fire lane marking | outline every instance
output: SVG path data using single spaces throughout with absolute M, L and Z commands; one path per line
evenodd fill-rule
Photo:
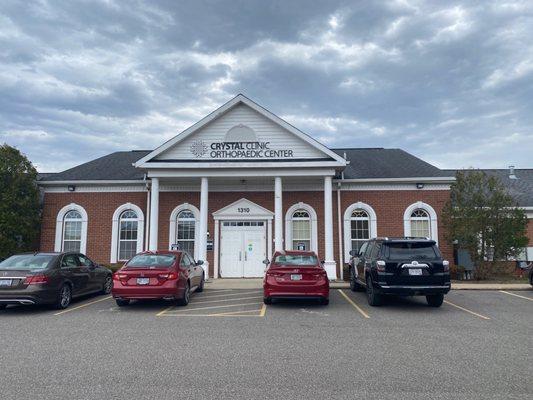
M 234 304 L 230 305 L 215 306 L 203 307 L 199 307 L 183 309 L 180 309 L 176 312 L 183 313 L 191 311 L 203 310 L 220 308 L 224 308 L 237 307 L 251 305 L 259 305 L 262 303 L 258 303 L 257 302 L 253 303 Z M 165 309 L 164 312 L 159 313 L 157 316 L 170 316 L 175 314 L 165 314 Z
M 87 303 L 80 305 L 76 307 L 66 309 L 62 311 L 55 313 L 54 316 L 62 315 L 63 314 L 80 309 L 93 304 L 110 299 L 113 296 L 110 296 L 100 299 Z
M 196 298 L 200 299 L 215 298 L 224 297 L 237 296 L 251 294 L 258 294 L 262 292 L 255 290 L 257 291 L 244 292 L 238 293 L 234 293 L 215 295 L 205 295 L 199 296 Z
M 463 311 L 478 317 L 483 319 L 486 320 L 490 320 L 490 318 L 488 317 L 477 313 L 455 304 L 450 302 L 446 300 L 444 300 L 444 304 L 445 303 Z
M 338 289 L 339 292 L 348 302 L 350 304 L 364 317 L 368 319 L 371 317 L 360 307 L 348 296 L 340 289 Z
M 214 303 L 218 303 L 227 302 L 241 300 L 260 299 L 264 298 L 263 297 L 255 296 L 253 297 L 234 298 L 226 299 L 211 300 L 205 301 L 194 301 L 190 303 L 194 305 L 197 304 Z
M 266 313 L 266 308 L 267 308 L 266 304 L 263 304 L 261 309 L 260 311 L 260 315 L 258 316 L 263 317 L 264 317 Z
M 261 309 L 258 309 L 254 310 L 240 311 L 228 312 L 212 314 L 207 314 L 210 316 L 241 316 L 241 314 L 250 313 L 259 313 L 261 312 Z M 261 315 L 259 314 L 256 315 L 254 315 L 252 316 L 261 317 Z
M 507 294 L 513 296 L 523 299 L 530 300 L 528 301 L 533 301 L 533 298 L 527 297 L 528 296 L 523 296 L 513 293 L 502 290 L 499 291 L 499 292 Z

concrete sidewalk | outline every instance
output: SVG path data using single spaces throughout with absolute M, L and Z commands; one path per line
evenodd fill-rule
M 532 286 L 526 283 L 456 283 L 452 283 L 452 290 L 533 290 Z M 206 284 L 206 289 L 258 289 L 262 288 L 262 279 L 211 279 Z M 349 283 L 342 281 L 332 281 L 329 286 L 334 289 L 345 289 L 349 288 Z

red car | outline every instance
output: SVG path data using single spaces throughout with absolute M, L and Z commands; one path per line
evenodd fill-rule
M 263 287 L 264 291 L 264 304 L 271 304 L 273 299 L 288 299 L 313 298 L 318 299 L 326 306 L 329 302 L 329 281 L 326 272 L 323 267 L 317 256 L 314 252 L 304 251 L 286 251 L 274 253 L 272 262 L 265 260 L 265 264 L 269 264 L 265 274 Z
M 190 294 L 194 291 L 199 292 L 203 291 L 205 279 L 201 261 L 195 262 L 193 258 L 185 252 L 175 251 L 158 251 L 154 252 L 144 252 L 136 255 L 113 275 L 113 283 L 112 294 L 119 307 L 125 306 L 135 299 L 161 299 L 175 301 L 180 305 L 186 306 L 189 302 Z

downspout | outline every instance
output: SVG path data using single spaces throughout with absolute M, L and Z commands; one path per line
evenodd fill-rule
M 148 183 L 146 179 L 146 175 L 145 173 L 144 178 L 144 179 L 146 183 L 147 195 L 147 208 L 146 212 L 147 218 L 146 217 L 145 236 L 145 247 L 144 249 L 145 251 L 149 249 L 149 239 L 150 219 L 150 200 L 151 196 L 150 195 L 151 193 L 149 189 L 150 189 Z

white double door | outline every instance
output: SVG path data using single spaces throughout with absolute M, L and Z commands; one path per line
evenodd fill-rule
M 221 277 L 229 278 L 254 277 L 263 277 L 265 266 L 262 261 L 266 258 L 266 229 L 264 221 L 223 221 L 221 226 L 220 251 L 220 271 Z

